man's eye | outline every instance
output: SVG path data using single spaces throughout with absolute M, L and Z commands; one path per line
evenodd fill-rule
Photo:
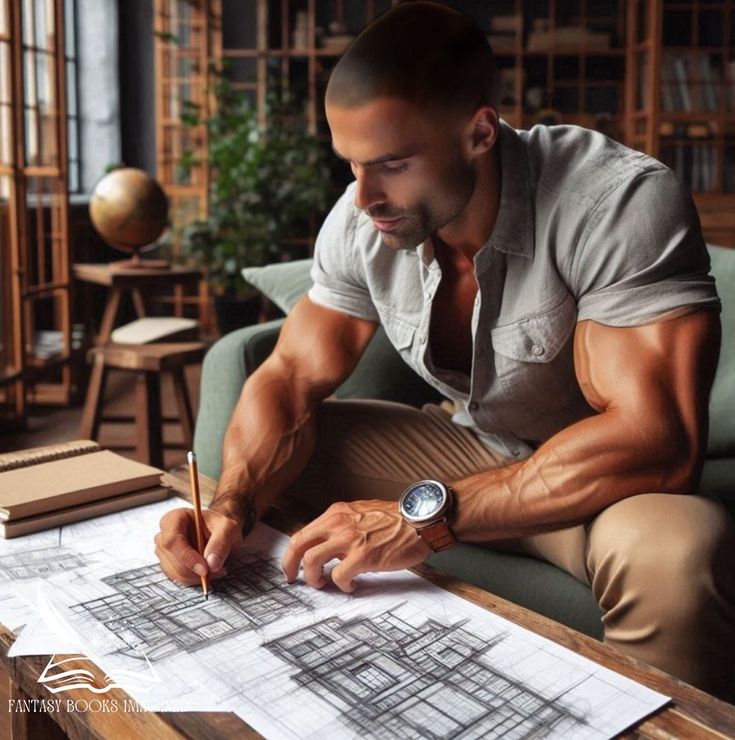
M 408 164 L 404 162 L 402 163 L 385 163 L 383 166 L 384 171 L 390 174 L 396 174 L 403 171 L 407 168 Z

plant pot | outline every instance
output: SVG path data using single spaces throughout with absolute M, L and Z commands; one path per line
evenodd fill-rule
M 257 323 L 261 312 L 261 298 L 260 293 L 249 297 L 226 295 L 214 296 L 214 304 L 218 329 L 221 336 L 237 329 Z

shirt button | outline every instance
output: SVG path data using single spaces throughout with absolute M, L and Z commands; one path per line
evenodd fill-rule
M 419 338 L 419 340 L 420 344 L 425 344 L 427 339 L 426 334 L 421 334 Z
M 479 406 L 478 402 L 474 401 L 473 401 L 469 403 L 468 407 L 471 411 L 475 411 L 477 410 Z
M 480 297 L 478 296 L 476 296 L 474 303 L 475 306 L 479 306 L 480 304 Z
M 534 344 L 531 349 L 532 354 L 536 356 L 540 356 L 544 354 L 545 351 L 543 346 L 542 346 L 538 344 Z

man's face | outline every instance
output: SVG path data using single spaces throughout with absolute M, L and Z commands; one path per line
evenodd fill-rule
M 475 189 L 476 175 L 474 166 L 463 154 L 460 125 L 456 120 L 444 122 L 422 113 L 412 103 L 393 97 L 381 97 L 358 107 L 343 107 L 327 104 L 326 111 L 335 152 L 349 163 L 357 182 L 355 205 L 370 216 L 387 246 L 393 249 L 414 249 L 430 236 L 457 218 L 463 211 Z

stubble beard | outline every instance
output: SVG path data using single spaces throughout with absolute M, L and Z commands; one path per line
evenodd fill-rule
M 380 232 L 383 244 L 393 250 L 415 250 L 425 241 L 456 218 L 463 212 L 475 190 L 477 175 L 474 166 L 459 157 L 442 179 L 442 191 L 425 198 L 409 209 L 402 210 L 381 206 L 367 211 L 371 217 L 385 219 L 400 218 L 404 219 L 391 232 Z

